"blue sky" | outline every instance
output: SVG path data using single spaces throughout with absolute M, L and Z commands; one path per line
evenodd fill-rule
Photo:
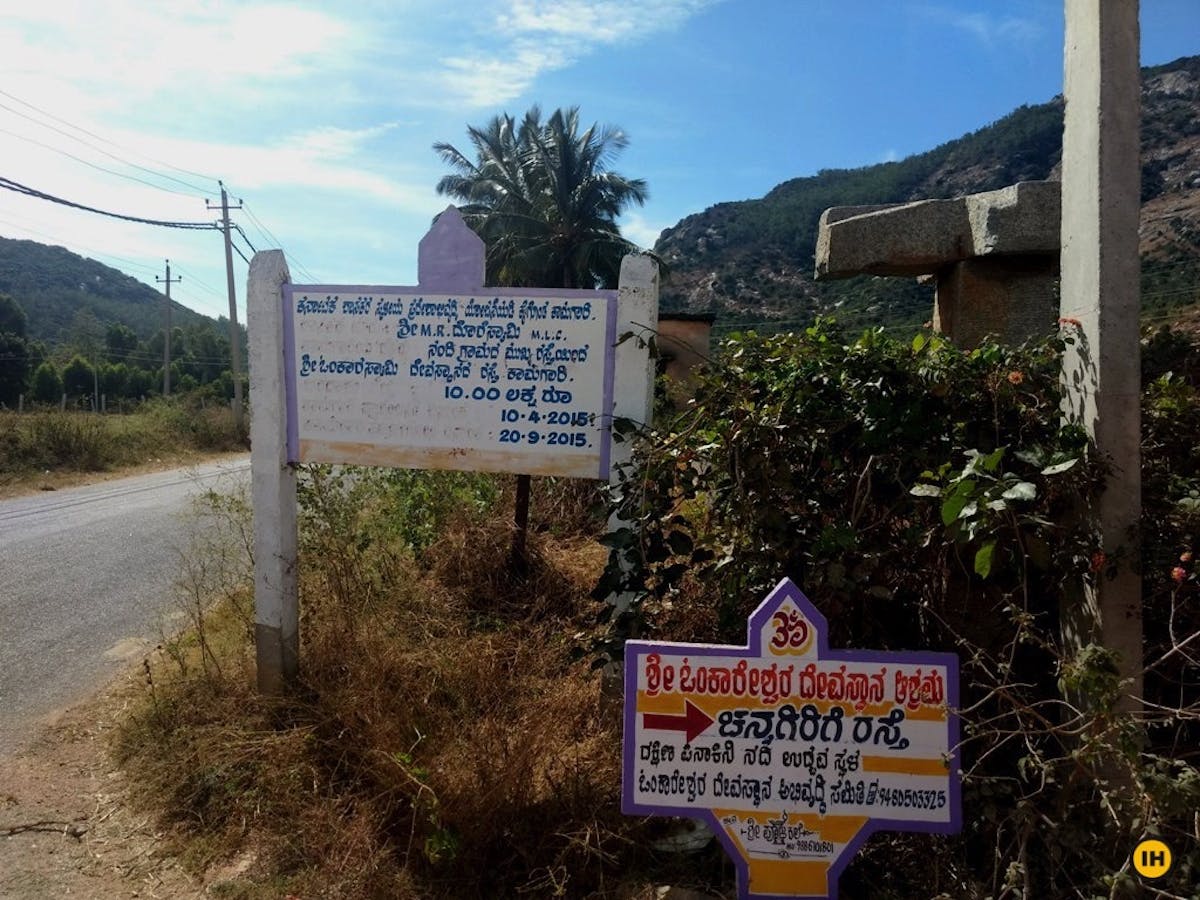
M 353 3 L 223 2 L 216 0 L 0 0 L 0 176 L 88 206 L 149 218 L 210 222 L 219 177 L 249 210 L 234 215 L 255 247 L 283 245 L 296 282 L 411 284 L 416 281 L 416 244 L 447 200 L 433 190 L 444 169 L 430 145 L 443 140 L 467 148 L 466 127 L 501 113 L 579 105 L 584 120 L 621 125 L 631 142 L 613 168 L 649 182 L 650 200 L 622 220 L 626 236 L 649 247 L 661 229 L 717 202 L 758 197 L 788 178 L 902 158 L 984 126 L 1020 105 L 1044 102 L 1062 90 L 1062 0 L 458 0 L 359 0 Z M 0 235 L 60 244 L 153 284 L 167 257 L 184 280 L 171 294 L 206 315 L 227 313 L 223 250 L 218 233 L 169 230 L 117 221 L 0 190 Z M 1200 52 L 1200 0 L 1141 0 L 1142 61 L 1149 66 Z M 234 256 L 240 320 L 244 321 L 245 264 Z

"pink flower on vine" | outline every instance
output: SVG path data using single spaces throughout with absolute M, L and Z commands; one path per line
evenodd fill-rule
M 1189 563 L 1193 558 L 1193 551 L 1185 551 L 1179 556 L 1179 561 L 1183 563 Z
M 1187 576 L 1186 570 L 1182 566 L 1177 566 L 1172 569 L 1171 574 L 1172 579 L 1178 584 L 1183 582 Z
M 1082 323 L 1078 318 L 1072 317 L 1061 317 L 1057 320 L 1059 324 L 1065 326 L 1072 326 L 1077 328 L 1082 327 Z
M 1007 379 L 1009 383 L 1015 386 L 1022 384 L 1024 377 L 1023 372 L 1016 370 L 1008 372 Z

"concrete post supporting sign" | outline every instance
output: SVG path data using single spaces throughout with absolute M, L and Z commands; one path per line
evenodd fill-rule
M 659 275 L 658 267 L 651 257 L 642 255 L 628 255 L 622 261 L 619 277 L 618 318 L 616 333 L 618 342 L 615 350 L 614 417 L 629 418 L 639 425 L 648 424 L 653 401 L 654 361 L 643 344 L 656 334 L 658 313 Z M 614 467 L 628 461 L 632 451 L 631 443 L 627 441 L 613 444 L 611 460 Z M 630 339 L 620 340 L 624 335 L 631 335 Z
M 654 361 L 646 346 L 649 340 L 657 335 L 659 272 L 657 264 L 648 256 L 630 255 L 623 259 L 620 271 L 615 375 L 613 419 L 630 419 L 635 426 L 648 425 L 653 407 Z M 632 439 L 626 439 L 612 444 L 610 482 L 614 487 L 620 482 L 619 467 L 629 462 L 633 449 Z M 621 665 L 614 661 L 605 671 L 606 694 L 613 697 L 620 688 Z M 610 597 L 608 601 L 618 614 L 626 609 L 635 597 L 632 593 Z M 610 533 L 632 525 L 613 514 L 608 521 Z
M 1105 553 L 1125 550 L 1113 578 L 1097 576 L 1096 582 L 1085 586 L 1082 599 L 1066 624 L 1067 639 L 1076 646 L 1096 642 L 1119 653 L 1119 669 L 1127 684 L 1119 707 L 1125 711 L 1139 710 L 1142 691 L 1142 641 L 1141 596 L 1136 529 L 1140 515 L 1140 354 L 1138 320 L 1140 310 L 1138 236 L 1140 201 L 1139 127 L 1140 97 L 1138 4 L 1135 0 L 1066 0 L 1064 84 L 1065 110 L 1062 188 L 1061 316 L 1079 331 L 1064 360 L 1064 414 L 1086 429 L 1112 470 L 1092 517 Z
M 253 405 L 250 434 L 252 445 L 252 497 L 254 516 L 255 576 L 255 621 L 257 684 L 262 693 L 280 693 L 298 672 L 299 648 L 298 621 L 296 475 L 288 460 L 286 405 L 285 315 L 281 289 L 290 279 L 283 251 L 271 250 L 256 253 L 250 265 L 247 294 L 247 322 L 250 345 L 250 388 Z

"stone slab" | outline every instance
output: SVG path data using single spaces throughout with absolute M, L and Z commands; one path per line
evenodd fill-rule
M 828 208 L 821 216 L 816 253 L 816 276 L 818 280 L 866 274 L 897 276 L 915 276 L 934 273 L 953 263 L 984 256 L 1021 255 L 1056 255 L 1059 250 L 1060 185 L 1055 181 L 1020 183 L 997 190 L 946 200 L 927 200 L 901 204 Z

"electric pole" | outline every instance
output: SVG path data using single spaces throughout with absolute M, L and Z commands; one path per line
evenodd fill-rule
M 169 258 L 165 262 L 165 278 L 156 277 L 157 282 L 165 284 L 163 370 L 163 397 L 170 396 L 170 343 L 171 339 L 170 292 L 171 282 L 181 283 L 182 277 L 171 278 Z
M 231 370 L 234 384 L 234 411 L 235 427 L 240 434 L 243 428 L 243 394 L 240 370 L 240 341 L 238 325 L 232 256 L 231 231 L 227 193 L 222 181 L 219 181 L 221 196 L 222 225 L 224 234 L 227 285 L 230 319 Z M 207 209 L 219 208 L 206 201 Z M 235 209 L 240 209 L 243 203 L 239 200 Z

